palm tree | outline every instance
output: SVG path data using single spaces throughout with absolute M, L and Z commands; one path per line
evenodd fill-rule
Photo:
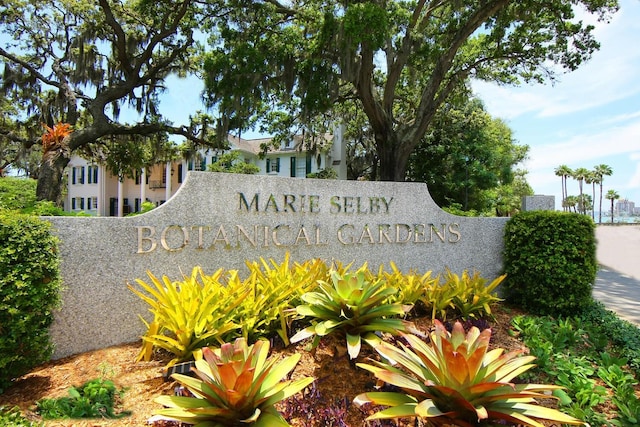
M 616 200 L 620 198 L 619 194 L 614 190 L 608 190 L 608 191 L 605 196 L 606 199 L 611 200 L 611 223 L 614 223 L 614 200 Z
M 585 182 L 592 185 L 591 208 L 592 218 L 595 222 L 595 185 L 600 182 L 600 179 L 595 170 L 591 171 L 590 170 L 588 174 L 585 178 Z
M 602 221 L 602 216 L 601 214 L 602 210 L 603 188 L 603 184 L 604 176 L 611 176 L 613 172 L 611 167 L 605 164 L 601 164 L 594 167 L 594 172 L 599 178 L 600 193 L 599 202 L 599 223 L 603 222 Z
M 580 200 L 578 196 L 572 195 L 566 197 L 563 202 L 563 207 L 565 207 L 568 212 L 571 212 L 573 207 L 573 211 L 577 213 L 577 208 L 576 208 L 579 204 Z
M 571 176 L 573 172 L 567 165 L 559 165 L 555 170 L 555 175 L 561 177 L 562 191 L 562 205 L 564 210 L 566 210 L 565 201 L 568 195 L 567 192 L 567 177 Z
M 584 208 L 583 189 L 583 185 L 584 181 L 590 172 L 585 168 L 581 167 L 574 170 L 572 175 L 574 179 L 578 180 L 579 188 L 579 195 L 581 202 L 581 207 Z M 584 211 L 580 213 L 585 213 Z

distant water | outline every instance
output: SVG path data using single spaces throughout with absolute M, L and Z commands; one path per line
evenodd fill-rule
M 640 216 L 626 216 L 622 217 L 614 217 L 614 223 L 639 223 L 640 225 Z M 603 214 L 602 219 L 602 223 L 611 223 L 611 217 L 609 216 L 604 216 Z M 595 220 L 597 224 L 599 219 L 597 215 L 596 214 L 596 216 Z

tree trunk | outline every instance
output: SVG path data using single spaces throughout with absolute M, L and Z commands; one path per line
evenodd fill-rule
M 376 135 L 377 142 L 376 149 L 380 164 L 379 172 L 381 181 L 387 181 L 404 182 L 406 178 L 406 170 L 411 152 L 416 144 L 399 136 L 395 131 L 391 130 L 385 136 Z
M 46 153 L 43 158 L 39 173 L 36 191 L 36 196 L 38 200 L 48 200 L 54 202 L 56 206 L 62 207 L 63 182 L 64 170 L 69 162 L 69 158 L 62 153 Z
M 602 222 L 602 202 L 603 196 L 602 192 L 603 190 L 603 185 L 601 181 L 600 185 L 599 202 L 599 219 L 598 223 L 601 224 Z

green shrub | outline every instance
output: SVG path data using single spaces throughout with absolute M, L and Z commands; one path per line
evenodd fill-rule
M 49 232 L 49 224 L 35 217 L 15 214 L 0 214 L 0 241 L 4 243 L 0 247 L 0 391 L 6 387 L 11 379 L 21 376 L 37 365 L 49 359 L 52 352 L 48 329 L 53 320 L 53 310 L 58 306 L 60 283 L 57 250 L 57 241 Z
M 505 226 L 504 272 L 508 276 L 502 287 L 506 301 L 537 314 L 572 315 L 590 305 L 592 301 L 591 294 L 597 271 L 595 232 L 595 225 L 590 217 L 583 215 L 545 211 L 522 212 L 512 218 Z
M 0 179 L 0 209 L 13 210 L 21 210 L 33 207 L 36 202 L 36 187 L 37 183 L 34 179 L 10 177 L 4 177 Z

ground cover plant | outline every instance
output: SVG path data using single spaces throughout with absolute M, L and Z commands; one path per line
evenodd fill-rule
M 466 331 L 475 326 L 481 331 L 491 326 L 491 348 L 503 348 L 508 353 L 513 350 L 538 351 L 543 369 L 555 369 L 556 374 L 546 373 L 542 368 L 525 371 L 518 383 L 527 384 L 541 383 L 556 384 L 555 378 L 566 374 L 571 358 L 577 360 L 575 378 L 585 378 L 592 382 L 592 396 L 575 389 L 567 383 L 562 393 L 556 393 L 557 402 L 545 400 L 544 404 L 581 419 L 595 421 L 592 425 L 631 426 L 637 413 L 637 372 L 633 367 L 638 348 L 634 347 L 640 340 L 637 329 L 620 326 L 624 324 L 597 305 L 576 316 L 559 319 L 530 316 L 496 301 L 491 301 L 489 316 L 485 308 L 464 320 L 454 306 L 441 319 L 444 327 L 455 325 L 455 320 L 459 318 Z M 95 426 L 119 426 L 144 425 L 147 419 L 163 406 L 153 402 L 159 396 L 173 396 L 176 383 L 162 380 L 162 372 L 175 355 L 163 348 L 152 348 L 150 361 L 133 362 L 142 345 L 138 343 L 89 353 L 47 364 L 14 382 L 14 386 L 0 397 L 0 405 L 5 408 L 2 416 L 15 416 L 12 407 L 18 404 L 29 420 L 40 421 L 41 417 L 29 410 L 40 398 L 58 397 L 66 394 L 70 385 L 78 385 L 95 378 L 95 367 L 106 361 L 120 372 L 113 377 L 116 386 L 126 388 L 121 409 L 132 412 L 130 416 L 115 420 L 78 422 L 56 425 Z M 357 394 L 375 392 L 376 378 L 349 359 L 345 339 L 331 334 L 324 337 L 313 352 L 307 351 L 307 342 L 286 346 L 278 333 L 282 321 L 253 324 L 273 324 L 269 331 L 273 356 L 281 359 L 298 353 L 300 358 L 289 379 L 312 377 L 316 380 L 304 390 L 275 405 L 286 422 L 293 426 L 351 426 L 416 425 L 411 419 L 402 419 L 398 422 L 375 418 L 366 424 L 364 420 L 385 407 L 366 405 L 358 407 L 352 403 Z M 413 321 L 417 331 L 425 335 L 433 330 L 431 319 L 432 307 L 415 304 L 405 319 Z M 309 326 L 305 319 L 294 314 L 287 314 L 285 324 L 290 335 Z M 354 362 L 371 364 L 370 359 L 380 361 L 379 353 L 364 345 Z M 423 274 L 413 273 L 406 275 L 413 290 L 404 294 L 414 294 L 416 283 L 428 284 L 432 279 Z M 285 268 L 272 261 L 264 264 L 274 271 L 266 275 L 286 277 Z M 600 386 L 609 394 L 618 389 L 614 403 L 604 402 L 598 397 Z M 567 348 L 583 351 L 588 348 L 607 355 L 598 360 L 586 353 L 569 353 Z M 540 331 L 553 331 L 551 346 L 539 337 Z M 403 279 L 391 270 L 392 285 L 400 289 Z M 399 339 L 383 333 L 381 339 L 398 344 Z M 551 322 L 536 327 L 529 317 Z M 535 345 L 525 346 L 527 337 L 538 336 Z M 240 325 L 233 333 L 240 338 L 246 330 Z M 367 271 L 364 277 L 374 277 L 379 273 Z M 445 274 L 436 280 L 444 287 Z M 382 304 L 399 302 L 390 298 Z M 619 344 L 623 341 L 628 343 L 627 348 Z M 174 332 L 164 331 L 169 337 Z M 428 292 L 430 284 L 422 292 Z
M 77 387 L 72 387 L 68 390 L 69 396 L 50 399 L 42 399 L 36 402 L 37 408 L 37 412 L 46 420 L 70 418 L 116 418 L 129 415 L 127 411 L 118 413 L 115 408 L 125 391 L 116 387 L 112 380 L 100 378 L 88 381 L 82 385 Z

